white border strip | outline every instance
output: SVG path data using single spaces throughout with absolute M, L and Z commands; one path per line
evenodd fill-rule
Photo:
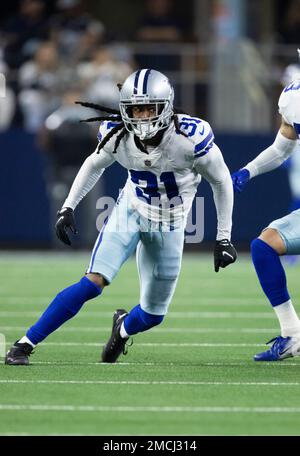
M 194 334 L 209 333 L 217 333 L 215 334 L 224 333 L 250 333 L 254 334 L 269 333 L 275 334 L 274 328 L 187 328 L 174 328 L 154 327 L 150 332 L 161 333 L 181 333 L 188 334 L 196 333 Z M 103 332 L 111 332 L 111 326 L 103 327 L 72 327 L 62 326 L 55 331 L 58 332 L 73 332 L 77 333 L 84 332 L 94 332 L 98 333 Z M 0 326 L 0 331 L 26 331 L 28 327 L 24 326 Z
M 171 348 L 184 347 L 229 347 L 233 348 L 244 347 L 262 347 L 264 344 L 250 343 L 190 343 L 173 343 L 158 342 L 154 343 L 138 343 L 138 347 L 167 347 Z M 44 342 L 40 343 L 44 346 L 52 346 L 75 347 L 79 346 L 90 347 L 101 347 L 107 342 L 102 342 Z M 9 345 L 14 343 L 8 341 L 7 344 Z
M 213 381 L 209 382 L 201 381 L 139 381 L 132 380 L 130 381 L 90 380 L 20 380 L 9 379 L 5 380 L 0 380 L 0 384 L 63 384 L 70 384 L 89 385 L 87 384 L 96 385 L 176 385 L 207 386 L 277 386 L 300 386 L 300 382 L 225 382 Z
M 275 320 L 275 316 L 271 313 L 255 312 L 257 313 L 251 312 L 189 312 L 191 311 L 183 312 L 172 312 L 171 310 L 167 317 L 170 319 L 174 319 L 178 318 L 183 319 L 191 319 L 200 318 L 207 319 L 205 318 L 218 319 L 270 319 Z M 41 314 L 41 312 L 33 311 L 0 311 L 0 317 L 10 318 L 23 317 L 39 317 Z M 106 317 L 112 318 L 113 312 L 95 312 L 91 312 L 81 313 L 79 318 L 108 318 Z
M 127 366 L 138 366 L 144 368 L 145 366 L 164 367 L 170 366 L 194 368 L 195 366 L 200 367 L 220 367 L 237 366 L 256 367 L 258 363 L 253 362 L 253 360 L 249 360 L 248 362 L 230 362 L 226 363 L 216 362 L 201 362 L 201 361 L 193 363 L 176 362 L 120 362 L 114 363 L 92 362 L 84 362 L 54 361 L 34 361 L 29 363 L 32 365 L 49 365 L 58 366 L 59 368 L 66 367 L 88 366 L 89 365 L 97 366 L 100 368 L 104 366 L 109 366 L 116 370 L 118 367 Z M 282 362 L 273 362 L 263 363 L 264 367 L 272 368 L 273 367 L 277 368 L 283 366 L 283 367 L 296 366 L 299 368 L 300 362 L 289 362 L 285 360 Z
M 238 407 L 216 406 L 92 406 L 58 405 L 30 404 L 26 405 L 6 404 L 0 404 L 0 410 L 13 411 L 40 411 L 47 412 L 51 411 L 72 412 L 133 412 L 138 413 L 142 412 L 155 413 L 181 413 L 185 412 L 192 413 L 271 413 L 300 413 L 300 407 Z

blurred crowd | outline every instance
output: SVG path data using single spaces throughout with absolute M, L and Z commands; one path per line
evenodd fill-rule
M 117 83 L 121 82 L 135 69 L 136 64 L 130 49 L 115 41 L 103 22 L 95 18 L 87 11 L 84 0 L 56 0 L 50 14 L 45 0 L 23 0 L 19 2 L 18 11 L 1 23 L 0 31 L 0 72 L 6 76 L 6 96 L 0 100 L 1 117 L 0 131 L 12 125 L 23 126 L 27 131 L 35 133 L 40 130 L 48 116 L 56 110 L 65 106 L 68 112 L 72 94 L 76 93 L 76 97 L 113 107 L 118 104 L 118 94 Z M 171 0 L 147 0 L 145 4 L 145 12 L 144 17 L 134 33 L 129 39 L 148 41 L 175 41 L 184 40 L 183 26 L 173 13 Z
M 7 114 L 1 117 L 1 129 L 11 124 L 21 125 L 30 132 L 37 132 L 50 114 L 62 106 L 70 104 L 70 95 L 75 92 L 79 99 L 91 99 L 95 102 L 111 105 L 116 104 L 118 92 L 116 84 L 131 72 L 134 64 L 129 53 L 109 46 L 106 37 L 106 32 L 104 24 L 87 13 L 79 0 L 57 0 L 55 13 L 50 16 L 46 14 L 46 3 L 42 0 L 22 0 L 19 5 L 19 11 L 2 25 L 0 43 L 0 70 L 6 76 L 6 97 L 1 100 L 2 112 Z
M 279 2 L 286 8 L 282 11 L 284 15 L 278 18 L 280 23 L 279 28 L 278 41 L 284 44 L 298 45 L 299 48 L 300 44 L 300 0 L 287 0 Z M 278 14 L 280 15 L 281 9 L 279 8 Z

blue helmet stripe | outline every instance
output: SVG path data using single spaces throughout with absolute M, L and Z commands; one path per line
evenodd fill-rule
M 134 87 L 134 92 L 135 96 L 137 94 L 138 86 L 138 82 L 141 70 L 138 70 L 135 76 Z
M 148 69 L 145 74 L 143 84 L 143 94 L 146 94 L 147 92 L 147 87 L 148 79 L 151 71 L 152 70 Z

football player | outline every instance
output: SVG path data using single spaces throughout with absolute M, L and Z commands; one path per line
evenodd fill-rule
M 274 221 L 266 228 L 262 232 L 258 238 L 252 241 L 251 246 L 252 259 L 259 280 L 263 290 L 272 305 L 280 323 L 281 335 L 267 343 L 273 343 L 270 349 L 254 356 L 254 361 L 276 361 L 291 357 L 300 355 L 300 320 L 295 310 L 288 291 L 285 272 L 280 260 L 280 256 L 300 254 L 300 208 L 282 218 Z M 292 153 L 297 141 L 300 137 L 300 77 L 285 87 L 279 99 L 279 111 L 282 117 L 280 129 L 273 144 L 261 153 L 243 168 L 232 175 L 234 190 L 238 192 L 242 191 L 250 179 L 279 167 Z
M 122 265 L 135 251 L 140 281 L 140 302 L 128 312 L 123 309 L 115 310 L 111 335 L 102 352 L 102 362 L 114 363 L 122 353 L 126 354 L 126 343 L 130 336 L 147 330 L 161 323 L 168 310 L 180 271 L 184 239 L 185 222 L 202 175 L 210 183 L 213 192 L 218 222 L 214 258 L 215 272 L 236 261 L 236 252 L 230 240 L 232 220 L 233 190 L 230 174 L 218 147 L 214 142 L 214 136 L 210 126 L 206 121 L 175 112 L 173 105 L 174 91 L 167 77 L 155 70 L 142 69 L 129 76 L 120 88 L 120 112 L 98 106 L 100 110 L 113 115 L 86 120 L 101 120 L 98 137 L 99 143 L 96 151 L 85 160 L 58 215 L 56 230 L 59 240 L 70 245 L 67 229 L 76 234 L 74 211 L 78 204 L 97 182 L 106 167 L 117 161 L 128 170 L 128 178 L 110 217 L 105 221 L 94 247 L 86 274 L 81 280 L 60 292 L 35 324 L 27 331 L 26 335 L 16 342 L 7 354 L 5 363 L 15 365 L 29 363 L 28 358 L 34 347 L 79 311 L 85 302 L 101 294 L 104 288 L 112 282 Z M 86 106 L 96 107 L 90 103 L 81 103 Z

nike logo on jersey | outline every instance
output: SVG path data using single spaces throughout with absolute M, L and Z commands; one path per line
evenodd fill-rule
M 200 133 L 198 134 L 203 135 L 205 130 L 204 126 L 203 126 L 201 131 L 198 132 Z

